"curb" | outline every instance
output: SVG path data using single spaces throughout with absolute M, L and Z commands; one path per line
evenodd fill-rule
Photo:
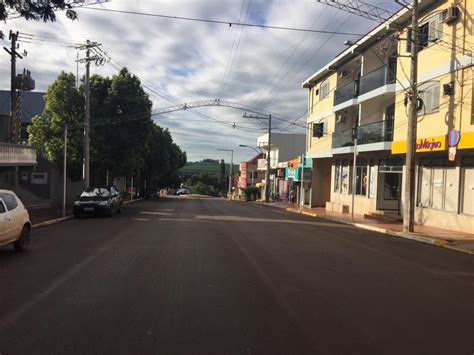
M 286 208 L 286 210 L 292 212 L 297 213 L 308 216 L 313 217 L 321 217 L 318 214 L 304 211 L 296 210 L 290 207 L 291 208 Z
M 69 216 L 59 218 L 43 222 L 32 225 L 31 229 L 35 229 L 44 227 L 62 222 L 73 218 L 74 217 L 73 215 L 69 215 Z M 123 202 L 123 206 L 124 205 L 136 202 L 143 200 L 143 198 L 139 198 L 134 200 L 128 201 Z
M 144 200 L 144 198 L 140 198 L 136 199 L 122 202 L 124 203 L 122 204 L 125 205 L 133 203 Z
M 68 216 L 51 220 L 39 223 L 32 225 L 32 229 L 35 229 L 48 226 L 50 225 L 59 223 L 73 218 L 73 216 L 71 215 L 69 216 Z
M 328 216 L 312 213 L 291 209 L 293 208 L 286 208 L 286 210 L 291 212 L 298 213 L 331 221 L 335 222 L 354 226 L 363 229 L 381 233 L 393 236 L 428 244 L 435 246 L 453 250 L 458 252 L 462 252 L 467 254 L 474 255 L 474 252 L 464 249 L 449 245 L 449 241 L 444 239 L 432 238 L 417 234 L 413 234 L 402 232 L 393 231 L 388 229 L 350 221 Z

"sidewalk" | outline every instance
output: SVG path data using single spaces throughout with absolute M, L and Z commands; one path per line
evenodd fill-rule
M 443 229 L 425 226 L 415 225 L 415 233 L 407 233 L 403 232 L 403 226 L 402 222 L 392 222 L 384 220 L 366 218 L 362 215 L 358 214 L 354 214 L 354 221 L 351 220 L 351 213 L 345 213 L 329 212 L 324 208 L 312 208 L 304 207 L 300 213 L 307 215 L 341 223 L 350 224 L 357 227 L 379 232 L 431 244 L 469 253 L 474 254 L 474 234 L 464 233 Z M 298 213 L 300 212 L 299 207 L 282 202 L 273 202 L 266 205 L 287 209 L 286 210 Z

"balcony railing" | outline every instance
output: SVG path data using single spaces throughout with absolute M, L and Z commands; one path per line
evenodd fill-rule
M 362 95 L 385 85 L 389 84 L 393 84 L 395 81 L 396 70 L 396 66 L 387 64 L 365 75 L 360 78 L 360 95 Z
M 357 98 L 357 97 L 359 93 L 359 84 L 358 80 L 357 80 L 336 89 L 334 93 L 334 104 L 337 105 L 352 99 Z
M 31 147 L 0 142 L 0 165 L 8 166 L 27 165 L 33 165 L 37 164 L 37 158 L 35 149 Z
M 393 120 L 383 120 L 385 121 L 380 121 L 369 124 L 358 126 L 357 133 L 358 145 L 382 142 L 391 142 L 393 139 Z M 332 148 L 340 148 L 354 145 L 352 137 L 352 128 L 336 132 L 334 132 L 332 138 Z

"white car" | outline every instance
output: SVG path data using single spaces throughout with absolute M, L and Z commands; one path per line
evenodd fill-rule
M 31 224 L 28 212 L 20 200 L 13 191 L 6 190 L 0 190 L 0 245 L 12 243 L 16 251 L 22 251 L 28 248 L 30 240 L 30 236 Z

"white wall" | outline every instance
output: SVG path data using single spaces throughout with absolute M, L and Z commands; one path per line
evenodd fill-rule
M 271 140 L 271 146 L 270 158 L 272 162 L 272 165 L 276 165 L 277 162 L 282 162 L 294 159 L 301 155 L 305 153 L 306 141 L 306 134 L 294 134 L 272 133 Z M 268 143 L 268 133 L 257 138 L 257 144 L 261 149 L 265 151 Z

